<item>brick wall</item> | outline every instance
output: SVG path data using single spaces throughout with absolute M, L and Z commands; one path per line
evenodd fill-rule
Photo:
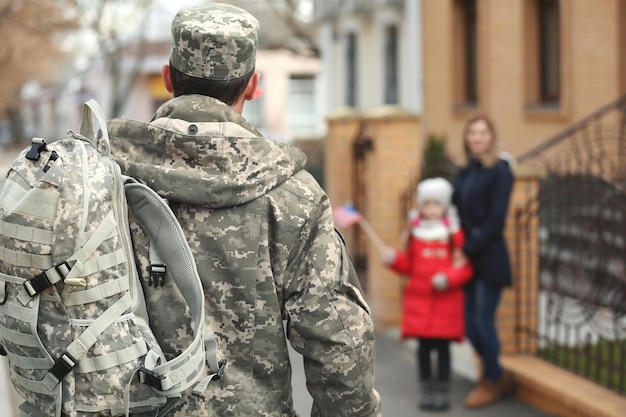
M 478 41 L 479 104 L 476 110 L 491 115 L 498 129 L 501 148 L 514 155 L 519 155 L 626 92 L 623 87 L 626 71 L 626 49 L 623 25 L 620 20 L 626 14 L 623 0 L 561 0 L 562 50 L 562 98 L 561 109 L 546 109 L 529 112 L 529 67 L 533 67 L 527 56 L 529 49 L 527 6 L 533 0 L 477 0 L 479 26 Z M 446 135 L 452 153 L 456 158 L 461 156 L 461 129 L 470 112 L 458 108 L 455 98 L 458 74 L 456 62 L 458 51 L 454 36 L 455 27 L 453 1 L 425 0 L 423 4 L 424 96 L 424 134 Z
M 386 108 L 366 113 L 339 112 L 329 117 L 328 130 L 325 146 L 325 165 L 326 189 L 334 207 L 349 201 L 354 201 L 354 160 L 352 152 L 354 142 L 359 133 L 372 139 L 373 149 L 366 154 L 365 168 L 363 175 L 366 197 L 363 207 L 358 207 L 384 243 L 399 248 L 401 231 L 404 226 L 405 216 L 402 212 L 401 196 L 419 173 L 421 154 L 420 120 L 416 115 L 394 108 Z M 379 328 L 398 325 L 401 317 L 401 298 L 403 279 L 390 271 L 380 262 L 378 249 L 368 238 L 367 243 L 367 268 L 360 278 L 366 282 L 367 296 L 376 323 Z M 342 231 L 351 250 L 356 246 L 354 225 L 351 229 Z M 366 234 L 360 233 L 359 239 L 367 239 Z
M 535 353 L 537 346 L 536 336 L 537 332 L 539 263 L 538 230 L 538 218 L 537 214 L 540 172 L 535 168 L 523 166 L 514 167 L 515 181 L 510 201 L 509 212 L 506 220 L 505 235 L 512 264 L 514 285 L 504 291 L 498 312 L 497 323 L 503 354 L 518 353 Z

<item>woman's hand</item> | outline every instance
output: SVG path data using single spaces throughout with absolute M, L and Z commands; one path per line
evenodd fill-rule
M 457 248 L 453 250 L 452 255 L 452 266 L 455 268 L 459 268 L 464 266 L 467 264 L 468 260 L 467 258 L 461 249 Z

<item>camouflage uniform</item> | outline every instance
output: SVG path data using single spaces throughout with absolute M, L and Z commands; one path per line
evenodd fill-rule
M 373 387 L 375 342 L 373 324 L 356 275 L 342 238 L 334 227 L 329 199 L 310 174 L 303 169 L 307 158 L 295 147 L 263 138 L 258 131 L 230 107 L 216 99 L 199 95 L 185 95 L 171 100 L 160 107 L 150 124 L 114 119 L 109 126 L 114 154 L 125 173 L 142 180 L 168 200 L 179 220 L 194 253 L 206 296 L 206 322 L 218 340 L 218 357 L 228 361 L 223 378 L 210 384 L 204 396 L 189 394 L 184 397 L 174 416 L 296 416 L 292 403 L 291 374 L 287 343 L 303 355 L 308 388 L 313 398 L 312 416 L 377 416 L 381 414 L 379 396 Z M 220 5 L 179 13 L 173 24 L 174 42 L 171 62 L 181 71 L 207 78 L 227 79 L 234 73 L 247 72 L 254 67 L 254 50 L 256 39 L 256 20 L 242 10 Z M 235 42 L 223 42 L 219 58 L 235 51 L 225 64 L 220 63 L 208 71 L 213 59 L 209 48 L 208 58 L 188 57 L 195 52 L 176 26 L 183 20 L 194 22 L 196 36 L 218 19 L 220 23 L 236 21 L 242 26 L 224 31 L 226 38 L 247 31 Z M 185 346 L 185 319 L 178 294 L 166 285 L 148 295 L 148 308 L 169 309 L 173 321 L 159 325 L 171 343 L 171 352 Z M 140 270 L 145 271 L 148 261 L 147 241 L 138 227 L 132 227 Z M 252 58 L 248 57 L 244 43 L 253 42 Z M 216 18 L 210 11 L 221 7 Z

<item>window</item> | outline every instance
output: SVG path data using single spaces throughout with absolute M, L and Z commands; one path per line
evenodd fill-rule
M 534 111 L 558 110 L 563 112 L 562 105 L 564 101 L 563 70 L 562 66 L 563 54 L 562 24 L 561 15 L 563 11 L 561 2 L 557 0 L 531 0 L 526 3 L 525 42 L 525 76 L 527 103 L 527 110 Z
M 398 104 L 398 38 L 397 27 L 393 25 L 385 27 L 384 55 L 385 53 L 384 72 L 384 100 L 385 104 Z
M 358 84 L 357 83 L 357 35 L 353 32 L 347 33 L 346 44 L 346 78 L 345 82 L 346 90 L 345 89 L 346 97 L 346 106 L 356 107 L 357 103 L 357 93 L 356 89 Z
M 315 135 L 316 122 L 315 101 L 315 76 L 307 74 L 305 75 L 291 75 L 290 82 L 287 111 L 288 126 L 289 134 L 293 137 L 303 137 Z
M 479 100 L 478 77 L 478 40 L 477 9 L 476 0 L 456 0 L 454 3 L 455 37 L 454 35 L 455 47 L 455 93 L 457 105 L 464 107 L 473 107 L 477 105 Z
M 560 19 L 559 0 L 538 0 L 537 10 L 538 14 L 537 21 L 539 39 L 538 50 L 539 82 L 539 101 L 544 104 L 558 104 L 561 98 L 560 31 Z

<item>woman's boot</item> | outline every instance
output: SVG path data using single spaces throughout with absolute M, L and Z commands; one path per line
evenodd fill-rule
M 500 388 L 503 396 L 507 396 L 513 394 L 515 387 L 515 383 L 513 375 L 510 371 L 504 370 L 498 382 L 499 382 Z
M 499 400 L 502 396 L 502 391 L 500 386 L 497 381 L 494 381 L 485 379 L 480 381 L 475 389 L 471 391 L 467 397 L 466 397 L 464 405 L 468 408 L 478 408 L 486 406 Z

